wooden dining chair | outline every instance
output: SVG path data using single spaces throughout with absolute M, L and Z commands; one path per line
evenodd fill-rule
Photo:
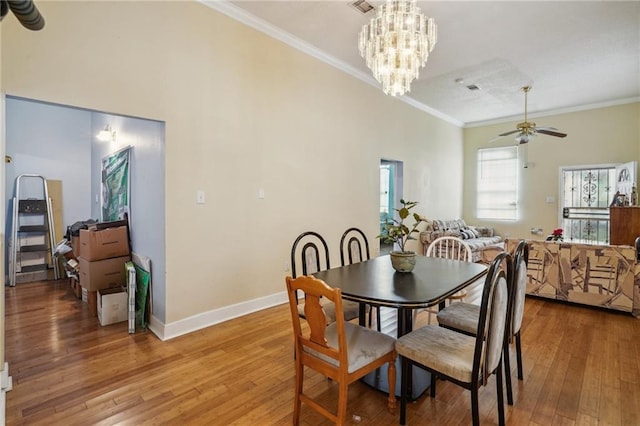
M 332 288 L 322 281 L 311 276 L 302 276 L 298 278 L 286 277 L 286 283 L 295 340 L 295 391 L 293 425 L 299 424 L 302 403 L 339 425 L 345 424 L 348 396 L 348 385 L 383 365 L 388 363 L 389 390 L 387 406 L 390 412 L 394 413 L 396 408 L 395 391 L 396 367 L 395 338 L 381 333 L 346 321 L 343 315 L 341 289 Z M 312 369 L 333 380 L 338 383 L 338 406 L 336 412 L 330 411 L 304 391 L 304 377 L 305 367 Z M 305 295 L 305 316 L 308 327 L 302 328 L 296 297 L 298 290 Z M 329 323 L 324 305 L 320 302 L 324 299 L 331 301 L 335 306 L 336 317 L 334 322 Z
M 513 405 L 513 394 L 512 389 L 509 347 L 511 341 L 515 340 L 516 348 L 518 379 L 523 381 L 522 351 L 520 335 L 524 310 L 525 297 L 527 281 L 528 244 L 522 239 L 515 248 L 512 258 L 511 272 L 507 271 L 511 289 L 509 297 L 507 329 L 503 350 L 506 375 L 507 400 L 509 405 Z M 438 323 L 442 326 L 475 337 L 480 311 L 480 306 L 463 302 L 450 305 L 437 314 Z
M 471 262 L 472 260 L 472 250 L 469 245 L 459 238 L 451 236 L 444 236 L 435 239 L 429 246 L 424 256 L 430 257 L 434 257 Z M 467 296 L 467 291 L 463 289 L 446 298 L 450 301 L 459 301 Z M 423 309 L 429 313 L 428 321 L 429 325 L 431 322 L 431 315 L 439 313 L 437 307 Z
M 343 266 L 364 261 L 370 259 L 369 243 L 363 231 L 354 227 L 350 227 L 343 234 L 340 241 L 340 251 L 341 265 Z M 368 308 L 369 314 L 368 325 L 371 329 L 373 320 L 373 312 L 376 311 L 376 322 L 377 330 L 381 331 L 381 320 L 379 306 L 369 305 Z
M 478 389 L 486 384 L 492 373 L 497 375 L 497 397 L 499 424 L 504 426 L 505 420 L 504 413 L 502 371 L 502 349 L 504 344 L 509 292 L 505 273 L 500 266 L 503 261 L 510 270 L 511 256 L 508 252 L 499 253 L 490 266 L 484 285 L 475 336 L 471 336 L 437 325 L 428 325 L 411 332 L 399 338 L 396 343 L 396 350 L 402 361 L 402 380 L 400 424 L 406 424 L 406 407 L 410 368 L 412 364 L 423 368 L 431 372 L 430 397 L 436 397 L 436 376 L 450 381 L 470 391 L 472 420 L 474 426 L 479 426 L 479 412 Z
M 325 240 L 319 233 L 312 231 L 308 231 L 300 234 L 293 243 L 291 251 L 291 271 L 294 278 L 298 277 L 298 271 L 301 271 L 301 275 L 309 275 L 324 270 L 330 269 L 330 261 L 328 245 Z M 342 304 L 344 311 L 344 316 L 348 322 L 359 317 L 359 304 L 355 302 L 347 301 Z M 334 304 L 327 300 L 322 300 L 329 321 L 334 322 L 336 317 Z M 297 296 L 299 315 L 305 319 L 305 305 Z

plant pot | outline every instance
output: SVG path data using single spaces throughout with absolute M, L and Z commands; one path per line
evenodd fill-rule
M 414 269 L 416 262 L 416 253 L 412 251 L 402 252 L 395 251 L 390 253 L 391 260 L 392 266 L 397 272 L 410 272 Z

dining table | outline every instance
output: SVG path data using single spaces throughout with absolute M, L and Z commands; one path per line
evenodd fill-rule
M 397 308 L 396 338 L 412 331 L 414 310 L 422 308 L 426 308 L 438 305 L 442 308 L 447 298 L 484 276 L 487 272 L 487 266 L 483 264 L 417 255 L 414 269 L 410 272 L 397 272 L 392 268 L 390 255 L 383 255 L 371 259 L 314 273 L 313 276 L 324 281 L 329 286 L 341 289 L 343 299 L 360 302 L 359 323 L 365 327 L 367 306 Z M 411 381 L 409 397 L 414 401 L 430 386 L 430 374 L 421 368 L 413 368 L 409 377 Z M 365 383 L 388 393 L 386 365 L 364 378 Z M 401 385 L 401 374 L 397 374 L 396 395 L 400 397 Z M 400 371 L 400 359 L 396 361 L 397 371 Z

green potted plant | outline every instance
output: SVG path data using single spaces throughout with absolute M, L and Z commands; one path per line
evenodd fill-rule
M 386 220 L 382 227 L 382 233 L 376 237 L 387 243 L 391 243 L 400 249 L 390 252 L 392 265 L 397 272 L 411 272 L 415 266 L 416 258 L 416 253 L 412 251 L 407 251 L 405 248 L 407 241 L 417 239 L 413 235 L 419 232 L 418 227 L 420 223 L 426 221 L 419 214 L 415 213 L 411 214 L 410 210 L 416 206 L 418 202 L 401 199 L 400 202 L 403 206 L 399 209 L 394 209 L 398 214 L 399 219 L 397 219 L 387 216 Z M 411 226 L 405 224 L 405 220 L 412 215 L 415 223 Z

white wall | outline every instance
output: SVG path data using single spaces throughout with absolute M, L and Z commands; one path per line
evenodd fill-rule
M 166 123 L 165 174 L 166 315 L 154 317 L 167 326 L 195 321 L 207 314 L 284 292 L 284 267 L 292 242 L 301 231 L 316 230 L 328 239 L 334 262 L 339 262 L 338 243 L 344 229 L 359 225 L 374 243 L 379 224 L 379 164 L 381 157 L 404 161 L 404 198 L 421 202 L 418 210 L 428 216 L 458 217 L 462 210 L 462 131 L 455 126 L 413 108 L 340 71 L 195 2 L 128 2 L 43 2 L 38 6 L 48 22 L 42 33 L 25 32 L 14 20 L 5 19 L 0 27 L 2 34 L 2 89 L 11 94 L 126 115 L 152 118 Z M 195 203 L 196 190 L 205 190 L 207 202 L 202 206 Z M 257 198 L 259 188 L 264 190 L 265 199 Z

